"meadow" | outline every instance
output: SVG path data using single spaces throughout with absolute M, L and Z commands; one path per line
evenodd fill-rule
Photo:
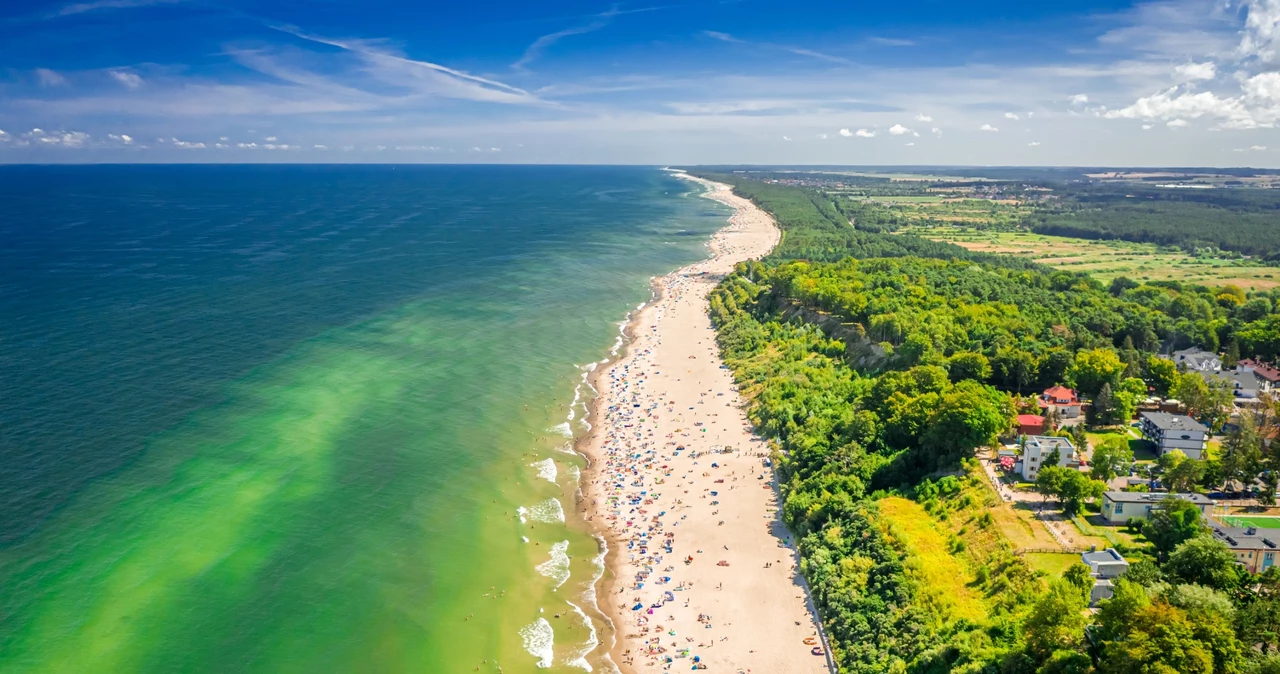
M 931 227 L 915 226 L 904 231 L 937 241 L 953 243 L 970 250 L 1019 256 L 1049 266 L 1088 274 L 1106 282 L 1121 275 L 1140 281 L 1174 280 L 1209 285 L 1233 284 L 1246 289 L 1268 289 L 1280 286 L 1280 267 L 1264 265 L 1242 258 L 1197 257 L 1176 248 L 1115 240 L 1111 241 L 1091 240 L 1037 234 L 1026 231 L 997 231 L 972 229 L 967 227 Z

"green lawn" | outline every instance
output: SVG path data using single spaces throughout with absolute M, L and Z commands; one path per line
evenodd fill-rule
M 1029 566 L 1036 570 L 1044 572 L 1053 578 L 1061 577 L 1066 570 L 1074 564 L 1082 562 L 1080 555 L 1072 553 L 1027 553 L 1024 557 Z

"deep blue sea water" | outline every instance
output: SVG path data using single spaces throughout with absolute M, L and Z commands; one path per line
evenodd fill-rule
M 647 279 L 703 256 L 703 243 L 726 215 L 682 182 L 654 168 L 582 167 L 93 166 L 0 167 L 0 671 L 445 671 L 502 665 L 505 672 L 578 669 L 601 664 L 599 615 L 583 602 L 598 566 L 594 539 L 560 522 L 557 510 L 570 510 L 580 459 L 566 451 L 565 423 L 584 365 L 604 357 L 626 312 L 648 297 Z M 532 529 L 515 515 L 521 506 L 543 521 Z

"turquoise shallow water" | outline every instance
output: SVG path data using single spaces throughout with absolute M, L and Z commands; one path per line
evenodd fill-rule
M 20 167 L 0 169 L 0 195 L 10 216 L 0 221 L 0 351 L 5 395 L 0 398 L 0 671 L 45 672 L 364 672 L 577 671 L 603 665 L 592 643 L 602 629 L 587 592 L 597 569 L 597 542 L 560 519 L 572 505 L 580 459 L 568 451 L 569 414 L 586 364 L 604 357 L 626 312 L 649 297 L 647 279 L 703 256 L 703 243 L 726 215 L 657 169 L 577 167 Z

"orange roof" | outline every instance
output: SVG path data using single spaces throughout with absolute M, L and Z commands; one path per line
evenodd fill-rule
M 1044 418 L 1038 415 L 1026 414 L 1017 415 L 1017 423 L 1020 425 L 1038 425 L 1044 422 Z
M 1045 390 L 1043 395 L 1050 398 L 1057 399 L 1063 399 L 1076 400 L 1076 393 L 1073 389 L 1058 385 Z

